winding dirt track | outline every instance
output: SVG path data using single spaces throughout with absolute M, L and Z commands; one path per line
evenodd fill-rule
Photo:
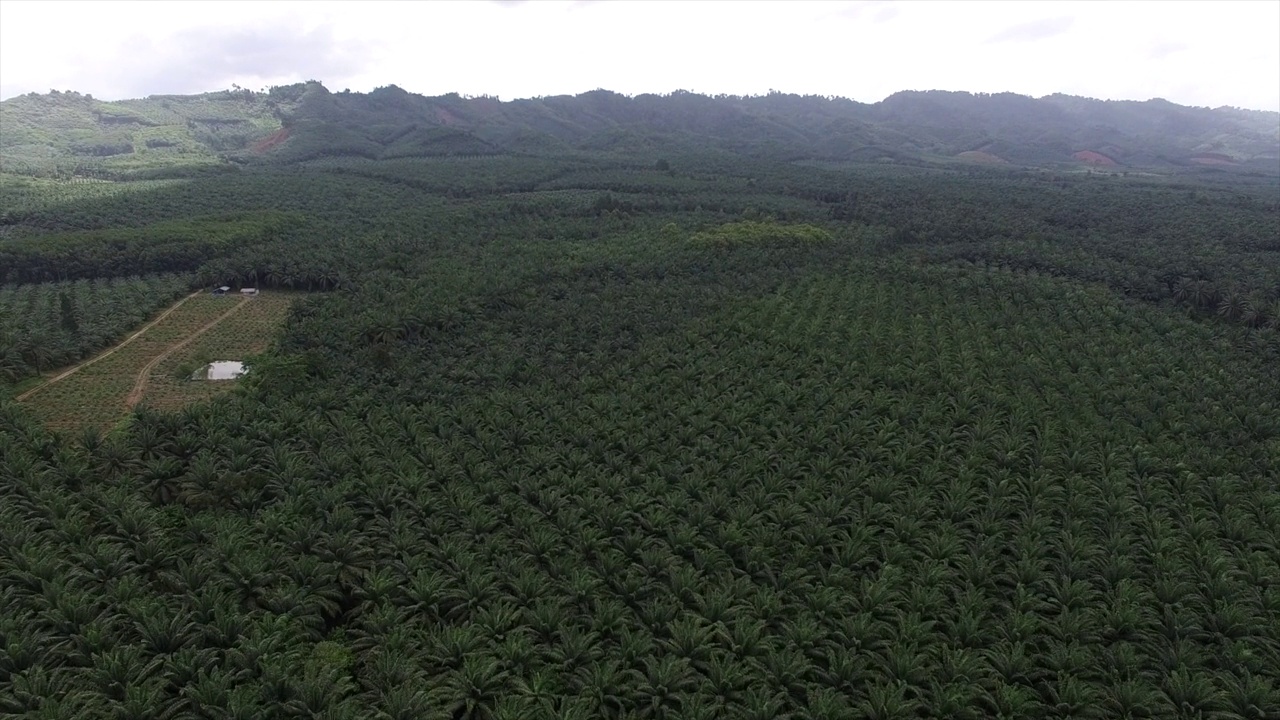
M 171 345 L 145 365 L 138 375 L 133 388 L 125 400 L 125 409 L 129 410 L 135 407 L 144 393 L 152 371 L 154 367 L 175 352 L 202 335 L 242 308 L 251 299 L 242 297 L 233 307 L 188 335 L 182 340 Z
M 202 294 L 204 290 L 198 290 L 181 299 L 150 322 L 121 342 L 101 353 L 57 375 L 17 396 L 15 400 L 22 402 L 41 390 L 109 356 L 135 340 L 157 324 L 161 322 L 189 300 Z

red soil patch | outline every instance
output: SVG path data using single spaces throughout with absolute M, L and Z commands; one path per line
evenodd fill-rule
M 457 126 L 463 123 L 462 119 L 448 110 L 443 108 L 437 108 L 436 113 L 436 117 L 440 124 L 449 127 Z
M 290 137 L 290 132 L 288 128 L 282 128 L 282 129 L 266 137 L 254 144 L 252 151 L 258 154 L 263 154 L 282 143 Z
M 1072 154 L 1073 158 L 1090 165 L 1107 166 L 1114 166 L 1118 164 L 1111 158 L 1099 153 L 1089 150 L 1083 150 Z
M 956 157 L 962 159 L 987 163 L 1004 164 L 1008 164 L 1008 161 L 996 155 L 983 151 L 977 150 L 960 152 Z
M 1231 157 L 1223 154 L 1215 153 L 1201 153 L 1191 156 L 1190 161 L 1197 164 L 1218 165 L 1233 165 L 1237 164 Z

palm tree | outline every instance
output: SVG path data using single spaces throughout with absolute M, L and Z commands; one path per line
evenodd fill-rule
M 133 645 L 121 645 L 94 656 L 92 660 L 93 666 L 89 675 L 97 689 L 108 698 L 123 703 L 130 688 L 141 687 L 145 680 L 160 669 L 163 661 L 159 658 L 145 658 L 139 646 Z
M 486 639 L 476 626 L 468 624 L 462 625 L 447 625 L 441 631 L 439 637 L 433 639 L 433 646 L 428 654 L 432 663 L 455 669 L 460 668 L 466 658 L 476 654 L 486 643 Z
M 1162 690 L 1169 702 L 1179 713 L 1194 716 L 1219 713 L 1226 708 L 1225 693 L 1201 673 L 1181 667 L 1172 671 L 1163 681 Z
M 56 356 L 55 339 L 41 328 L 27 334 L 22 340 L 21 351 L 26 360 L 35 370 L 38 376 L 42 375 L 44 370 L 48 368 Z
M 555 707 L 559 698 L 564 695 L 564 690 L 559 681 L 557 674 L 547 669 L 533 671 L 526 676 L 519 676 L 514 679 L 512 685 L 516 694 L 522 698 L 526 707 L 532 707 L 548 714 L 548 717 L 554 716 Z
M 406 683 L 391 686 L 385 689 L 380 689 L 376 706 L 380 713 L 393 720 L 417 720 L 421 718 L 430 716 L 430 711 L 432 707 L 431 699 L 427 691 L 417 683 Z
M 667 655 L 660 655 L 656 657 L 645 659 L 643 674 L 635 691 L 639 702 L 638 713 L 640 717 L 651 718 L 665 718 L 679 708 L 684 696 L 696 688 L 696 677 L 687 661 Z
M 1027 685 L 998 680 L 980 685 L 978 704 L 985 717 L 1003 720 L 1013 720 L 1017 718 L 1046 716 L 1047 710 Z
M 135 620 L 135 627 L 145 646 L 150 652 L 160 655 L 168 655 L 176 652 L 188 644 L 195 641 L 198 629 L 189 613 L 181 612 L 172 612 L 159 603 L 152 603 L 151 607 Z
M 1245 298 L 1243 307 L 1241 311 L 1239 319 L 1241 323 L 1248 327 L 1256 328 L 1264 325 L 1267 318 L 1265 301 L 1260 297 L 1253 295 Z
M 594 631 L 578 629 L 575 625 L 565 626 L 561 631 L 557 642 L 552 646 L 550 656 L 557 665 L 568 671 L 591 664 L 601 656 L 598 636 Z
M 1217 289 L 1212 286 L 1208 281 L 1201 280 L 1195 283 L 1190 295 L 1193 304 L 1198 308 L 1208 308 L 1214 306 L 1218 300 L 1219 296 Z
M 201 717 L 216 717 L 223 714 L 228 703 L 229 694 L 236 681 L 234 674 L 223 668 L 214 666 L 203 669 L 183 687 L 182 693 L 192 711 Z
M 133 685 L 126 688 L 123 699 L 114 705 L 112 715 L 123 720 L 168 720 L 182 716 L 188 703 L 183 697 L 167 701 L 163 681 L 156 681 L 141 685 Z
M 903 720 L 916 716 L 921 703 L 908 695 L 908 684 L 900 680 L 885 682 L 874 682 L 867 690 L 867 697 L 858 704 L 858 715 L 869 720 Z
M 786 694 L 780 691 L 773 690 L 762 683 L 748 688 L 740 705 L 741 714 L 735 716 L 750 720 L 771 720 L 787 716 L 782 712 L 788 705 Z
M 1267 308 L 1265 312 L 1266 319 L 1265 323 L 1268 328 L 1275 330 L 1280 330 L 1280 300 L 1274 300 Z
M 802 697 L 804 692 L 805 679 L 812 670 L 812 666 L 799 649 L 788 647 L 774 647 L 764 653 L 760 658 L 761 664 L 771 687 L 776 691 L 792 697 Z
M 1226 690 L 1226 704 L 1233 713 L 1243 718 L 1266 718 L 1266 708 L 1275 707 L 1280 703 L 1280 689 L 1275 681 L 1246 670 L 1235 677 Z
M 634 671 L 623 667 L 618 660 L 605 658 L 579 669 L 572 675 L 571 684 L 573 690 L 589 700 L 593 705 L 595 711 L 599 717 L 614 718 L 622 716 L 627 708 L 624 699 L 624 690 L 632 684 L 636 676 Z
M 1249 304 L 1245 297 L 1237 293 L 1225 293 L 1217 306 L 1217 314 L 1221 317 L 1232 322 L 1240 321 L 1248 309 Z
M 488 720 L 494 717 L 498 701 L 512 689 L 512 682 L 508 673 L 490 656 L 479 654 L 470 654 L 463 660 L 461 668 L 448 674 L 436 691 L 444 702 L 444 708 L 453 717 L 462 720 Z
M 22 361 L 22 356 L 15 341 L 9 337 L 0 337 L 0 381 L 14 383 L 27 373 L 26 364 Z
M 1161 698 L 1159 691 L 1144 681 L 1123 679 L 1108 684 L 1104 692 L 1105 697 L 1102 705 L 1108 716 L 1127 720 L 1160 716 L 1162 710 L 1173 711 Z
M 1186 277 L 1180 277 L 1173 282 L 1172 291 L 1172 295 L 1175 300 L 1180 303 L 1188 301 L 1193 297 L 1195 281 Z
M 309 664 L 300 679 L 294 682 L 294 695 L 279 706 L 285 714 L 301 717 L 323 717 L 338 720 L 356 720 L 363 715 L 355 697 L 351 694 L 355 686 L 349 674 L 341 669 L 322 664 L 316 665 Z

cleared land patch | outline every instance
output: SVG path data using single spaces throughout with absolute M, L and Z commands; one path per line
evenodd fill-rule
M 1218 153 L 1198 153 L 1190 157 L 1190 161 L 1197 164 L 1208 165 L 1234 165 L 1239 164 L 1230 156 Z
M 1112 158 L 1097 152 L 1090 150 L 1083 150 L 1072 154 L 1073 158 L 1088 165 L 1107 166 L 1114 166 L 1118 164 Z
M 211 361 L 241 360 L 269 349 L 278 329 L 284 322 L 293 303 L 302 297 L 302 293 L 268 292 L 245 302 L 238 311 L 160 361 L 151 371 L 138 403 L 157 409 L 172 410 L 196 402 L 207 400 L 236 386 L 235 381 L 192 380 L 191 375 Z
M 194 331 L 185 338 L 171 345 L 149 361 L 138 373 L 133 387 L 125 401 L 126 409 L 131 409 L 136 406 L 146 389 L 147 382 L 154 367 L 168 357 L 228 318 L 239 311 L 248 300 L 242 298 L 224 312 Z
M 959 153 L 956 157 L 961 159 L 979 162 L 999 164 L 1009 164 L 1006 160 L 994 154 L 983 151 L 973 150 L 975 151 L 967 151 Z
M 246 338 L 243 347 L 266 348 L 295 295 L 267 293 L 255 298 L 217 297 L 205 294 L 188 298 L 128 340 L 55 382 L 42 386 L 20 398 L 35 417 L 53 430 L 72 431 L 87 427 L 105 430 L 118 421 L 135 402 L 149 399 L 152 381 L 167 361 L 204 346 L 196 341 L 243 313 L 251 320 L 232 326 L 231 333 L 250 334 L 262 333 L 262 337 Z M 200 393 L 188 393 L 189 399 L 165 405 L 172 408 L 210 395 Z M 230 383 L 218 383 L 220 390 Z M 275 324 L 263 318 L 275 318 Z

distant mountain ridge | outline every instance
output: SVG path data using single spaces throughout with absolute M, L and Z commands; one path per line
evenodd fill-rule
M 376 159 L 450 155 L 612 153 L 652 156 L 682 150 L 710 150 L 767 155 L 793 161 L 931 163 L 980 162 L 1033 166 L 1098 165 L 1114 168 L 1223 168 L 1280 175 L 1280 113 L 1223 108 L 1185 107 L 1166 101 L 1104 101 L 1058 94 L 1037 99 L 1012 93 L 990 94 L 938 91 L 903 91 L 871 105 L 846 99 L 773 92 L 760 97 L 708 96 L 681 91 L 630 97 L 601 89 L 577 95 L 501 101 L 491 97 L 421 96 L 391 85 L 368 93 L 332 92 L 316 81 L 256 92 L 240 89 L 188 96 L 157 96 L 106 103 L 78 93 L 31 94 L 0 102 L 0 169 L 38 173 L 53 168 L 91 168 L 109 172 L 215 169 L 235 164 L 300 162 L 330 156 L 355 156 Z

